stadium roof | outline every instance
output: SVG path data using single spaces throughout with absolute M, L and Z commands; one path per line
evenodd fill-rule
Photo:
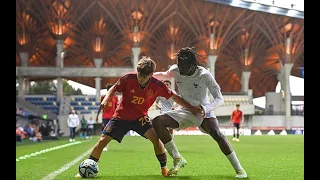
M 16 65 L 21 66 L 19 52 L 26 50 L 29 54 L 29 66 L 55 66 L 56 50 L 55 37 L 64 38 L 64 67 L 70 67 L 81 66 L 94 67 L 93 58 L 103 58 L 103 67 L 115 67 L 132 66 L 131 62 L 132 54 L 131 48 L 135 46 L 141 47 L 141 55 L 148 55 L 157 62 L 157 70 L 166 70 L 169 65 L 173 64 L 172 54 L 182 47 L 189 46 L 194 46 L 197 52 L 204 57 L 199 60 L 202 65 L 207 66 L 207 55 L 217 55 L 216 70 L 215 76 L 223 92 L 238 92 L 241 88 L 241 71 L 252 71 L 249 86 L 253 91 L 254 97 L 263 96 L 265 92 L 274 91 L 278 82 L 277 77 L 282 63 L 294 63 L 291 74 L 300 77 L 300 67 L 304 67 L 304 19 L 242 8 L 219 3 L 202 0 L 163 0 L 159 1 L 147 0 L 94 0 L 90 1 L 68 0 L 44 0 L 40 1 L 34 0 L 16 0 Z M 95 83 L 94 78 L 84 77 L 79 78 L 63 77 L 93 87 Z M 119 78 L 102 78 L 101 87 L 109 83 L 113 83 Z M 96 41 L 101 41 L 101 52 L 95 52 Z M 30 77 L 31 81 L 42 80 L 42 77 Z M 214 34 L 214 43 L 210 43 L 211 34 Z M 288 42 L 292 45 L 288 50 L 285 46 Z

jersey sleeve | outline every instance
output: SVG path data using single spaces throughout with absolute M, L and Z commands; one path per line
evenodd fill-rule
M 210 104 L 206 105 L 204 109 L 206 113 L 207 112 L 210 112 L 219 107 L 223 105 L 224 103 L 223 97 L 221 91 L 220 86 L 219 86 L 214 78 L 211 73 L 206 73 L 205 80 L 206 85 L 213 97 L 214 98 L 213 101 L 210 102 Z
M 116 91 L 120 93 L 121 93 L 125 90 L 125 86 L 128 75 L 126 75 L 122 76 L 116 83 L 114 87 L 115 89 L 115 91 Z
M 158 86 L 160 87 L 156 87 L 159 89 L 159 93 L 158 96 L 161 96 L 166 98 L 167 99 L 171 98 L 174 94 L 174 92 L 168 88 L 166 86 L 163 82 L 159 81 L 159 82 Z

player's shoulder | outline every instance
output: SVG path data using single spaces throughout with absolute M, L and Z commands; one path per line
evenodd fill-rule
M 158 86 L 162 87 L 166 87 L 164 83 L 158 79 L 157 79 L 153 77 L 151 77 L 150 82 L 152 86 L 155 86 L 160 87 Z
M 134 79 L 135 78 L 136 80 L 137 75 L 138 74 L 134 72 L 130 72 L 125 74 L 121 77 L 128 79 Z
M 205 68 L 201 66 L 198 66 L 199 70 L 199 73 L 200 77 L 208 79 L 210 79 L 214 78 L 211 73 L 210 71 Z
M 175 72 L 179 72 L 179 70 L 177 64 L 174 64 L 170 66 L 169 71 Z
M 120 79 L 120 81 L 124 82 L 133 81 L 137 81 L 137 73 L 131 72 L 124 74 Z M 119 81 L 118 83 L 120 83 Z

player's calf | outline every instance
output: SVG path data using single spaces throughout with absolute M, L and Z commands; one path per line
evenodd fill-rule
M 107 144 L 113 139 L 109 136 L 105 135 L 101 135 L 100 139 L 98 141 L 95 145 L 91 154 L 89 158 L 97 162 L 99 159 L 102 153 L 104 147 L 108 145 Z

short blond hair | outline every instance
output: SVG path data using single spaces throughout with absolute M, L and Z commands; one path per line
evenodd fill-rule
M 139 75 L 143 76 L 147 76 L 151 74 L 155 71 L 156 67 L 156 65 L 154 61 L 149 57 L 145 56 L 143 56 L 139 61 L 137 65 L 137 71 Z

